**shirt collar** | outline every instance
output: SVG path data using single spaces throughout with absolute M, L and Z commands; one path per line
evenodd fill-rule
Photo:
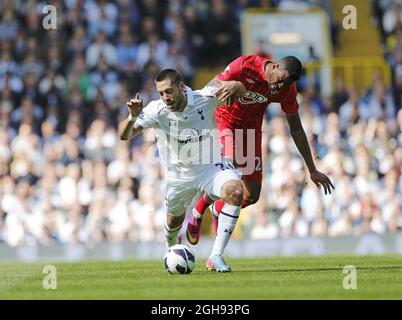
M 185 86 L 185 93 L 187 97 L 187 104 L 183 111 L 184 113 L 189 107 L 194 106 L 194 102 L 193 93 L 192 89 L 189 87 Z

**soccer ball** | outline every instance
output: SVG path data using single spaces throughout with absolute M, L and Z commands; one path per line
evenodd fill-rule
M 195 267 L 195 254 L 188 246 L 180 244 L 176 244 L 168 249 L 168 250 L 164 256 L 163 261 L 166 269 L 169 273 L 174 274 L 188 274 L 192 272 Z

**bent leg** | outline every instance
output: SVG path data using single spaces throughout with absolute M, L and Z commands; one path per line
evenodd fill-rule
M 242 180 L 244 193 L 243 199 L 241 203 L 241 208 L 244 208 L 248 206 L 256 203 L 259 199 L 261 191 L 262 184 L 261 181 L 253 180 Z M 224 206 L 225 202 L 223 199 L 220 199 L 214 202 L 212 213 L 215 215 L 214 220 L 218 217 Z
M 213 200 L 209 197 L 207 193 L 204 193 L 201 197 L 197 203 L 195 207 L 196 212 L 198 215 L 198 216 L 203 214 L 208 206 L 210 206 L 213 202 Z
M 178 235 L 183 223 L 185 216 L 186 209 L 191 202 L 195 195 L 198 189 L 193 188 L 192 184 L 186 182 L 179 179 L 169 179 L 167 182 L 166 196 L 167 218 L 165 226 L 165 235 L 167 248 L 179 242 Z
M 239 217 L 243 195 L 243 187 L 240 180 L 228 180 L 222 187 L 221 192 L 221 196 L 225 203 L 218 219 L 219 219 L 217 234 L 211 254 L 207 264 L 208 269 L 213 269 L 211 265 L 215 265 L 216 270 L 221 271 L 231 271 L 231 268 L 224 263 L 223 259 L 223 255 L 230 239 L 231 235 L 234 230 Z M 216 266 L 216 264 L 220 264 L 220 266 Z
M 167 217 L 167 221 L 165 227 L 165 232 L 166 244 L 167 248 L 168 248 L 178 243 L 178 234 L 182 226 L 185 216 L 185 211 L 183 211 L 182 215 L 178 216 L 170 213 L 168 213 Z

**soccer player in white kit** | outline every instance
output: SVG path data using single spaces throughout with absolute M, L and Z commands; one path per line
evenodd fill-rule
M 172 69 L 164 69 L 157 77 L 155 83 L 161 99 L 152 101 L 144 108 L 143 102 L 138 93 L 135 98 L 127 102 L 129 117 L 120 124 L 120 140 L 126 140 L 130 139 L 148 128 L 155 128 L 158 146 L 162 159 L 166 165 L 167 188 L 166 192 L 167 220 L 165 227 L 165 235 L 168 247 L 178 243 L 178 235 L 184 220 L 186 210 L 198 192 L 205 192 L 213 199 L 222 199 L 226 202 L 225 207 L 225 212 L 219 215 L 219 227 L 212 251 L 205 266 L 210 270 L 221 272 L 231 272 L 231 267 L 224 262 L 223 254 L 239 217 L 243 195 L 243 189 L 239 172 L 221 154 L 216 135 L 216 127 L 214 115 L 214 111 L 222 102 L 236 93 L 236 87 L 229 81 L 220 82 L 219 87 L 205 87 L 201 90 L 193 90 L 185 85 L 179 73 Z

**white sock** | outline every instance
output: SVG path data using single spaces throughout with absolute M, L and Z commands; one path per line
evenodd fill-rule
M 235 206 L 225 203 L 220 214 L 219 215 L 217 235 L 214 244 L 211 255 L 222 255 L 228 243 L 232 233 L 234 230 L 241 210 L 241 206 Z
M 178 234 L 182 226 L 182 225 L 179 226 L 175 228 L 173 228 L 169 227 L 166 223 L 164 230 L 165 234 L 166 244 L 167 248 L 168 248 L 178 243 Z

